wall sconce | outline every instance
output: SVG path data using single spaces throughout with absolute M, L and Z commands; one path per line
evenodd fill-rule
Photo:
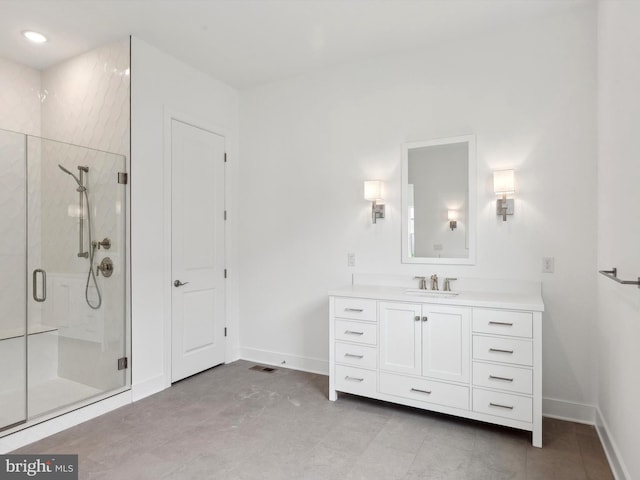
M 385 207 L 383 197 L 383 182 L 379 180 L 364 181 L 364 198 L 367 200 L 372 202 L 372 223 L 375 224 L 377 219 L 381 218 L 385 218 Z
M 493 171 L 494 191 L 496 195 L 501 195 L 502 197 L 496 201 L 496 210 L 497 214 L 502 216 L 503 221 L 507 221 L 507 215 L 514 215 L 514 199 L 507 199 L 507 194 L 515 193 L 514 170 L 498 170 L 500 171 Z
M 448 214 L 449 226 L 452 231 L 456 229 L 457 227 L 458 211 L 456 210 L 448 210 Z

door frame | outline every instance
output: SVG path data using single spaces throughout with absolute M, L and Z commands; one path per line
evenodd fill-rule
M 205 120 L 165 105 L 163 111 L 163 179 L 163 284 L 163 337 L 164 342 L 163 355 L 163 368 L 164 386 L 168 389 L 172 384 L 171 378 L 172 358 L 172 229 L 172 149 L 171 126 L 173 119 L 223 137 L 225 141 L 225 151 L 228 150 L 229 135 L 226 129 Z M 224 205 L 225 211 L 228 203 L 227 196 L 227 173 L 226 162 L 223 171 Z M 224 303 L 224 316 L 226 325 L 228 317 L 228 285 L 225 284 L 223 299 Z M 227 227 L 224 223 L 223 259 L 226 266 L 228 264 L 227 251 Z M 228 359 L 226 340 L 225 336 L 225 363 Z

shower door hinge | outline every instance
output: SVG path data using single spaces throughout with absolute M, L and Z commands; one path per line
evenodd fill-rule
M 118 172 L 118 183 L 121 184 L 128 184 L 128 173 L 124 172 Z
M 123 370 L 128 368 L 128 357 L 122 357 L 118 359 L 118 370 Z
M 224 336 L 227 337 L 227 327 L 225 327 L 224 330 Z
M 224 163 L 227 163 L 227 154 L 225 151 L 224 156 Z
M 227 276 L 227 270 L 225 267 L 224 272 L 224 277 L 226 280 Z
M 224 219 L 226 222 L 227 218 L 227 212 L 225 209 L 224 214 Z

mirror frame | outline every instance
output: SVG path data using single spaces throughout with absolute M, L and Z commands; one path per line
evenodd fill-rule
M 402 263 L 417 264 L 446 264 L 475 265 L 477 227 L 476 223 L 477 213 L 477 179 L 476 144 L 475 134 L 443 138 L 427 141 L 403 143 L 402 148 L 401 190 L 402 226 Z M 408 224 L 408 162 L 409 150 L 418 148 L 451 144 L 468 142 L 468 222 L 466 229 L 468 236 L 469 254 L 467 258 L 436 257 L 410 257 L 408 243 L 409 239 Z

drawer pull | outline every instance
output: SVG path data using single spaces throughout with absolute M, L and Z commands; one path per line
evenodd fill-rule
M 361 332 L 349 330 L 345 330 L 345 334 L 352 335 L 364 335 L 364 332 Z
M 360 355 L 348 353 L 345 353 L 344 356 L 347 357 L 356 358 L 360 359 L 364 358 L 364 355 Z
M 490 379 L 499 380 L 510 382 L 512 382 L 515 380 L 512 378 L 496 376 L 490 374 L 489 377 Z
M 348 312 L 356 312 L 361 313 L 365 310 L 362 309 L 352 308 L 345 308 L 344 310 Z
M 364 378 L 352 377 L 347 375 L 346 377 L 345 375 L 345 380 L 351 381 L 362 382 L 364 381 Z
M 515 352 L 513 350 L 509 350 L 493 348 L 489 348 L 490 353 L 491 352 L 495 352 L 512 354 Z
M 488 323 L 491 325 L 498 325 L 509 326 L 513 326 L 513 323 L 509 322 L 490 321 L 489 321 Z
M 430 395 L 432 392 L 430 391 L 418 389 L 412 387 L 411 390 L 413 392 L 423 393 L 426 394 Z
M 489 405 L 495 407 L 497 407 L 505 409 L 513 410 L 514 408 L 514 406 L 503 405 L 490 402 Z

